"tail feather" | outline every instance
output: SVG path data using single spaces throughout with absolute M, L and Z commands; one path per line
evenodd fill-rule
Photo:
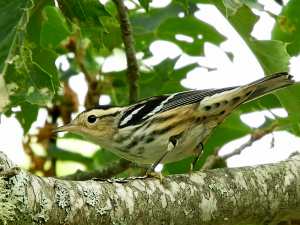
M 256 90 L 252 92 L 252 93 L 247 99 L 245 102 L 248 102 L 263 96 L 291 85 L 296 81 L 292 80 L 293 76 L 291 75 L 287 72 L 281 72 L 263 78 L 251 83 L 246 86 L 250 87 L 256 85 L 258 85 L 257 86 Z

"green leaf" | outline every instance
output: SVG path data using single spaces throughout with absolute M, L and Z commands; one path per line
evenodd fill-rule
M 275 94 L 271 94 L 264 96 L 257 99 L 241 105 L 240 107 L 239 105 L 239 111 L 243 112 L 241 113 L 246 113 L 251 112 L 257 110 L 265 110 L 277 108 L 281 108 L 282 106 L 282 105 L 279 100 L 276 96 Z
M 1 32 L 0 41 L 0 102 L 0 113 L 2 113 L 9 109 L 13 103 L 11 98 L 11 92 L 15 89 L 19 87 L 14 84 L 16 83 L 8 84 L 5 80 L 5 76 L 9 67 L 10 63 L 19 59 L 21 54 L 21 47 L 23 43 L 24 35 L 24 28 L 26 27 L 28 20 L 28 15 L 29 9 L 33 6 L 31 1 L 15 1 L 0 1 L 0 28 Z
M 222 0 L 224 5 L 225 5 L 226 8 L 234 9 L 235 10 L 240 7 L 243 6 L 244 2 L 244 0 L 237 0 L 239 1 L 233 0 Z
M 47 156 L 50 157 L 65 161 L 73 161 L 81 163 L 87 166 L 87 167 L 91 167 L 91 166 L 93 163 L 93 159 L 84 156 L 79 153 L 76 153 L 65 150 L 58 148 L 54 145 L 50 145 L 49 151 L 47 152 Z
M 95 152 L 95 153 L 92 157 L 98 165 L 102 165 L 110 163 L 117 161 L 121 159 L 121 157 L 103 148 L 102 148 Z
M 244 0 L 244 2 L 248 7 L 252 9 L 256 9 L 260 11 L 263 11 L 264 10 L 264 6 L 257 1 L 259 0 Z
M 185 52 L 190 55 L 197 55 L 195 56 L 203 55 L 203 46 L 205 42 L 210 42 L 218 45 L 227 39 L 217 31 L 215 28 L 210 25 L 199 20 L 195 17 L 194 12 L 199 10 L 195 4 L 189 3 L 189 12 L 187 15 L 181 6 L 177 4 L 171 4 L 161 10 L 151 10 L 150 15 L 148 17 L 136 14 L 130 17 L 130 20 L 134 30 L 136 46 L 136 49 L 144 51 L 152 41 L 158 38 L 162 40 L 170 41 L 176 44 Z M 187 36 L 193 39 L 191 43 L 179 40 L 175 36 L 179 34 Z M 178 17 L 178 13 L 185 13 L 186 15 L 182 18 Z
M 235 14 L 238 8 L 242 7 L 244 3 L 244 0 L 237 0 L 239 1 L 231 0 L 222 0 L 224 5 L 225 5 L 226 9 L 226 18 Z
M 28 41 L 27 48 L 31 50 L 31 55 L 32 61 L 36 63 L 39 67 L 50 75 L 53 84 L 56 89 L 60 86 L 60 82 L 58 76 L 58 71 L 55 65 L 55 62 L 58 56 L 57 54 L 52 51 L 43 48 L 40 43 L 42 27 L 44 19 L 42 13 L 43 9 L 48 6 L 54 6 L 54 2 L 50 0 L 34 0 L 35 6 L 30 15 L 30 20 L 27 25 L 26 30 Z
M 300 136 L 300 94 L 299 89 L 300 91 L 300 83 L 298 83 L 277 92 L 276 93 L 282 104 L 287 111 L 292 124 L 293 129 L 293 133 L 298 136 Z
M 143 99 L 158 95 L 167 94 L 183 91 L 187 90 L 180 85 L 180 81 L 185 78 L 187 73 L 200 65 L 196 63 L 174 70 L 174 67 L 179 58 L 177 57 L 173 59 L 166 59 L 156 66 L 154 66 L 152 71 L 147 72 L 143 71 L 140 71 L 140 77 L 139 81 L 140 91 L 140 99 Z M 106 85 L 102 88 L 104 93 L 109 93 L 112 99 L 112 105 L 127 105 L 128 101 L 123 94 L 128 92 L 128 90 L 125 71 L 104 74 L 106 83 L 110 83 L 113 85 L 111 86 Z
M 244 40 L 256 57 L 258 61 L 264 70 L 265 74 L 271 74 L 277 72 L 284 71 L 288 70 L 289 61 L 290 57 L 286 51 L 286 44 L 278 41 L 255 41 L 251 40 L 251 33 L 254 25 L 258 19 L 251 11 L 246 5 L 242 6 L 235 15 L 227 19 Z M 293 97 L 291 96 L 296 104 L 291 103 L 287 93 L 294 89 L 297 85 L 293 85 L 293 86 L 281 91 L 276 95 L 279 99 L 281 103 L 285 108 L 289 112 L 293 112 L 294 116 L 291 116 L 291 120 L 295 134 L 298 134 L 299 130 L 298 125 L 299 121 L 297 116 L 295 115 L 298 110 L 299 113 L 299 106 L 297 103 L 299 100 L 299 96 L 293 92 Z M 221 12 L 225 16 L 225 9 L 221 4 L 220 0 L 212 0 Z
M 30 0 L 24 1 L 14 0 L 9 1 L 0 1 L 0 28 L 1 32 L 0 41 L 0 76 L 4 74 L 9 61 L 13 60 L 14 57 L 18 54 L 15 50 L 15 46 L 16 42 L 19 42 L 19 45 L 22 45 L 23 39 L 24 37 L 22 33 L 24 28 L 25 28 L 28 21 L 28 14 L 29 10 L 32 6 L 32 2 Z
M 290 56 L 287 54 L 286 49 L 287 44 L 277 41 L 251 41 L 250 43 L 249 41 L 249 46 L 252 51 L 256 57 L 263 69 L 266 75 L 272 74 L 276 72 L 285 71 L 289 70 L 288 69 L 289 62 Z
M 290 58 L 286 51 L 286 44 L 276 41 L 254 41 L 251 37 L 251 33 L 255 24 L 258 20 L 258 17 L 252 13 L 252 11 L 245 5 L 240 8 L 235 15 L 228 18 L 228 20 L 231 24 L 236 30 L 246 43 L 255 56 L 262 67 L 265 73 L 265 74 L 269 74 L 282 71 L 286 71 L 289 64 L 289 60 Z M 221 3 L 221 0 L 212 0 L 217 7 L 224 16 L 226 12 L 224 7 Z
M 32 123 L 36 121 L 38 113 L 39 107 L 38 105 L 32 104 L 28 102 L 24 102 L 20 104 L 21 110 L 21 111 L 16 113 L 16 117 L 21 125 L 24 131 L 24 134 L 28 133 L 29 129 L 30 130 Z
M 183 6 L 186 10 L 187 13 L 189 10 L 189 8 L 188 1 L 186 0 L 175 0 L 173 1 L 177 2 Z
M 183 7 L 178 4 L 171 4 L 166 7 L 162 9 L 153 9 L 149 12 L 149 16 L 143 15 L 135 13 L 137 14 L 130 15 L 130 22 L 132 26 L 134 32 L 134 36 L 136 45 L 136 50 L 139 51 L 143 51 L 149 47 L 150 43 L 156 40 L 156 36 L 157 28 L 165 21 L 170 18 L 174 17 L 178 17 L 178 14 L 184 12 Z M 190 8 L 197 8 L 195 4 Z M 192 13 L 192 10 L 190 10 L 190 13 Z
M 179 13 L 183 12 L 183 7 L 177 4 L 171 4 L 166 7 L 160 10 L 156 9 L 151 10 L 150 14 L 149 16 L 138 14 L 136 14 L 130 15 L 130 21 L 134 31 L 135 35 L 143 35 L 155 32 L 155 31 L 161 23 L 162 23 L 166 20 L 173 17 L 178 17 Z
M 177 18 L 171 18 L 167 20 L 159 26 L 157 32 L 157 36 L 161 39 L 169 41 L 174 43 L 180 47 L 185 53 L 195 56 L 204 55 L 204 51 L 203 50 L 205 42 L 210 42 L 216 45 L 220 45 L 226 38 L 216 31 L 216 29 L 210 25 L 197 19 L 194 15 L 190 15 L 183 18 L 175 17 Z M 176 37 L 178 34 L 187 36 L 193 39 L 192 42 L 182 41 L 178 40 Z M 197 27 L 197 29 L 194 28 Z
M 104 48 L 110 52 L 112 52 L 113 49 L 116 48 L 120 47 L 123 43 L 122 36 L 119 24 L 117 24 L 115 20 L 111 18 L 106 18 L 104 23 L 107 30 L 107 32 L 104 32 L 103 35 L 103 42 Z M 101 49 L 101 55 L 103 54 L 104 50 Z M 106 56 L 108 55 L 103 55 Z
M 300 12 L 299 1 L 297 0 L 290 0 L 282 9 L 281 13 L 277 18 L 277 22 L 274 27 L 272 33 L 272 38 L 287 43 L 289 43 L 287 47 L 287 51 L 291 56 L 295 56 L 299 55 L 300 51 L 300 23 L 299 18 Z
M 63 13 L 69 20 L 69 22 L 79 26 L 81 30 L 81 34 L 83 38 L 87 38 L 90 39 L 95 49 L 95 52 L 99 52 L 100 48 L 102 45 L 102 32 L 107 32 L 107 31 L 100 20 L 100 17 L 107 16 L 111 17 L 111 14 L 105 9 L 104 5 L 97 0 L 88 0 L 84 1 L 70 0 L 60 0 L 59 3 L 59 7 Z
M 187 90 L 180 85 L 180 81 L 185 78 L 187 73 L 192 70 L 199 66 L 199 65 L 195 63 L 176 70 L 174 70 L 174 67 L 179 58 L 179 57 L 172 59 L 166 59 L 156 66 L 153 67 L 153 71 L 145 73 L 146 72 L 140 72 L 141 77 L 140 78 L 140 90 L 141 100 L 152 96 L 167 94 L 175 93 L 178 92 Z
M 149 11 L 149 4 L 153 1 L 151 0 L 138 0 L 142 8 L 144 8 L 147 14 Z
M 76 139 L 84 141 L 86 141 L 86 139 L 79 135 L 72 132 L 68 132 L 66 133 L 65 133 L 63 137 L 59 138 L 62 139 Z
M 69 36 L 71 35 L 72 31 L 70 27 L 68 25 L 64 17 L 59 9 L 53 6 L 46 6 L 42 11 L 43 17 L 45 21 L 41 31 L 41 44 L 44 48 L 53 49 L 57 48 L 59 44 Z
M 51 80 L 51 77 L 40 68 L 37 64 L 26 61 L 27 66 L 20 68 L 16 69 L 17 64 L 10 64 L 7 70 L 7 74 L 4 76 L 6 87 L 9 93 L 9 99 L 11 103 L 8 107 L 15 106 L 21 102 L 26 101 L 33 103 L 33 104 L 44 105 L 51 100 L 54 94 L 54 91 Z

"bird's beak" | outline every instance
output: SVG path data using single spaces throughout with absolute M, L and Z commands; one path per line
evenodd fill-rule
M 73 124 L 69 123 L 69 124 L 59 127 L 56 129 L 52 131 L 52 133 L 63 132 L 75 132 L 79 131 L 80 128 L 78 128 L 80 127 Z

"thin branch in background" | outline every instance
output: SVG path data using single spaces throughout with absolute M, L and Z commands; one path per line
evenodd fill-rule
M 246 148 L 252 146 L 253 143 L 259 140 L 266 135 L 273 132 L 278 126 L 280 124 L 277 122 L 275 122 L 263 130 L 261 130 L 257 129 L 253 131 L 249 140 L 238 148 L 231 152 L 223 156 L 220 156 L 218 155 L 219 151 L 220 148 L 216 148 L 214 151 L 213 155 L 212 155 L 207 158 L 205 163 L 201 169 L 201 170 L 210 169 L 214 168 L 215 165 L 220 164 L 220 163 L 225 161 L 229 158 L 233 156 L 238 155 Z M 272 140 L 271 146 L 275 145 L 274 144 L 274 141 Z
M 114 177 L 130 168 L 138 168 L 146 170 L 149 168 L 148 166 L 139 164 L 129 161 L 125 159 L 122 159 L 119 161 L 111 164 L 105 165 L 100 169 L 99 170 L 91 171 L 87 171 L 87 172 L 79 170 L 73 174 L 67 175 L 68 176 L 57 177 L 57 179 L 67 180 L 80 181 L 89 180 L 94 178 L 103 179 L 108 179 Z
M 136 58 L 135 53 L 135 43 L 132 35 L 133 31 L 127 14 L 127 8 L 124 4 L 123 0 L 112 0 L 116 6 L 118 12 L 121 31 L 122 33 L 122 37 L 124 44 L 125 51 L 127 60 L 127 74 L 126 72 L 128 82 L 129 84 L 129 103 L 132 104 L 138 101 L 139 99 L 139 89 L 138 80 L 140 76 L 138 71 L 138 67 Z

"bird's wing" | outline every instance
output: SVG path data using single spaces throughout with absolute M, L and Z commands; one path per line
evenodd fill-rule
M 182 106 L 196 103 L 200 103 L 205 97 L 209 97 L 219 93 L 231 90 L 238 87 L 228 87 L 230 88 L 215 89 L 199 90 L 187 91 L 168 95 L 158 96 L 146 99 L 139 102 L 129 107 L 126 111 L 122 116 L 120 120 L 119 127 L 121 128 L 137 124 L 147 119 L 156 114 Z

